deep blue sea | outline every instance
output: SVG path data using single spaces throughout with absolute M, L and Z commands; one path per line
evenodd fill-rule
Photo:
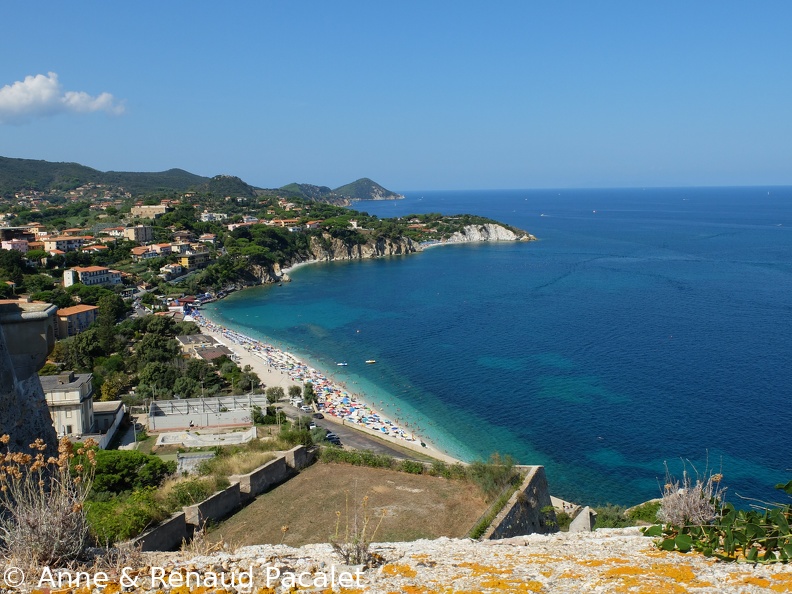
M 356 203 L 355 208 L 383 217 L 432 212 L 481 214 L 524 229 L 540 238 L 535 242 L 443 246 L 405 257 L 303 266 L 292 272 L 293 283 L 244 291 L 208 308 L 211 318 L 255 336 L 267 336 L 329 371 L 376 406 L 452 454 L 470 461 L 498 451 L 526 464 L 545 464 L 552 493 L 579 502 L 632 504 L 660 495 L 665 461 L 678 473 L 685 458 L 703 472 L 706 464 L 723 473 L 730 499 L 739 505 L 735 494 L 777 500 L 774 484 L 792 479 L 792 188 L 721 188 L 406 192 L 406 200 Z

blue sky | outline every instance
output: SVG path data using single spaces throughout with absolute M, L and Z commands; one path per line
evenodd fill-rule
M 366 175 L 392 190 L 443 189 L 792 184 L 792 2 L 667 2 L 398 1 L 105 2 L 9 0 L 3 4 L 4 33 L 0 38 L 0 156 L 78 162 L 100 170 L 157 171 L 178 167 L 202 175 L 233 174 L 259 187 L 278 187 L 294 181 L 336 187 Z

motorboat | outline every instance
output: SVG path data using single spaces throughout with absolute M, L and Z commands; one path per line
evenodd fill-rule
M 370 364 L 375 364 L 376 362 L 376 360 L 370 359 L 368 360 L 366 360 L 365 363 Z
M 346 366 L 349 364 L 346 362 L 339 362 L 335 364 L 338 366 Z

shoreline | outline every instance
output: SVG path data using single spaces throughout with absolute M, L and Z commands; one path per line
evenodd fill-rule
M 332 379 L 326 370 L 311 367 L 289 352 L 278 348 L 270 343 L 255 339 L 240 332 L 229 329 L 215 322 L 199 311 L 195 310 L 190 314 L 202 333 L 208 335 L 227 347 L 240 359 L 241 366 L 249 365 L 266 387 L 282 387 L 286 393 L 291 385 L 303 386 L 308 381 L 312 382 L 318 401 L 324 405 L 318 410 L 325 415 L 325 419 L 379 438 L 388 443 L 415 451 L 447 463 L 467 464 L 441 450 L 423 436 L 418 436 L 398 426 L 368 403 L 364 395 L 352 393 L 343 383 Z

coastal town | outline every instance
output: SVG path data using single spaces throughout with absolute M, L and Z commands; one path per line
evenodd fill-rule
M 250 472 L 271 475 L 267 459 L 285 460 L 292 472 L 275 472 L 275 485 L 316 459 L 348 461 L 392 470 L 475 482 L 493 472 L 499 477 L 466 502 L 472 508 L 449 533 L 438 524 L 438 534 L 460 535 L 470 530 L 487 499 L 501 494 L 497 511 L 518 488 L 523 475 L 509 459 L 470 467 L 437 448 L 417 425 L 373 405 L 372 396 L 352 390 L 326 369 L 318 369 L 273 343 L 215 323 L 202 308 L 248 286 L 290 282 L 289 271 L 294 265 L 327 260 L 404 255 L 447 242 L 534 239 L 526 233 L 480 217 L 420 215 L 387 221 L 331 204 L 275 195 L 218 197 L 211 193 L 189 192 L 157 198 L 129 199 L 129 193 L 97 192 L 102 187 L 82 186 L 61 196 L 42 196 L 36 192 L 16 193 L 6 211 L 0 249 L 0 315 L 4 326 L 33 317 L 29 331 L 32 343 L 41 343 L 37 366 L 41 393 L 15 381 L 17 396 L 33 406 L 38 425 L 50 424 L 63 449 L 89 443 L 111 456 L 139 456 L 139 463 L 159 470 L 137 486 L 104 487 L 86 501 L 92 534 L 110 540 L 135 538 L 139 546 L 171 548 L 206 523 L 235 515 L 241 503 L 234 498 L 213 516 L 193 515 L 188 502 L 226 492 L 227 474 L 214 475 L 207 469 L 231 456 L 240 476 Z M 127 509 L 167 480 L 190 492 L 182 496 L 162 495 L 146 503 L 147 512 L 139 517 Z M 164 516 L 183 508 L 188 527 L 171 534 Z M 4 330 L 11 351 L 25 347 L 22 333 Z M 20 445 L 34 437 L 18 430 L 12 438 Z M 231 489 L 238 494 L 247 479 L 234 479 Z M 483 532 L 493 519 L 489 516 L 473 528 Z M 102 484 L 109 469 L 95 475 Z M 543 502 L 551 503 L 542 481 Z M 118 527 L 112 518 L 125 518 Z M 378 365 L 372 358 L 362 365 Z
M 212 193 L 184 192 L 177 196 L 133 200 L 129 191 L 100 184 L 85 184 L 64 192 L 23 191 L 6 198 L 0 231 L 6 264 L 0 268 L 0 295 L 7 298 L 56 304 L 54 338 L 67 342 L 90 329 L 109 307 L 112 321 L 149 315 L 165 316 L 178 322 L 197 320 L 205 332 L 219 329 L 197 311 L 200 306 L 251 284 L 288 280 L 279 265 L 307 257 L 297 246 L 308 234 L 375 233 L 362 225 L 375 219 L 336 206 L 274 196 L 216 196 Z M 119 426 L 123 399 L 128 406 L 142 403 L 141 396 L 151 392 L 149 385 L 134 371 L 113 389 L 107 374 L 85 365 L 79 370 L 64 369 L 63 364 L 53 359 L 45 371 L 53 374 L 44 382 L 62 391 L 63 380 L 50 379 L 71 373 L 67 383 L 76 396 L 68 398 L 52 395 L 48 399 L 58 435 L 78 437 L 109 429 L 111 435 L 98 439 L 104 445 Z M 327 378 L 301 364 L 289 354 L 245 338 L 244 346 L 259 356 L 252 362 L 257 369 L 265 352 L 267 368 L 276 367 L 301 386 L 311 381 L 319 393 L 318 404 L 330 415 L 373 427 L 385 436 L 417 441 L 394 423 L 361 406 L 344 407 L 358 398 L 331 384 Z M 262 264 L 272 270 L 272 275 L 261 278 L 228 275 L 229 263 Z M 201 396 L 233 395 L 246 385 L 242 382 L 226 387 L 221 383 L 202 381 Z M 218 357 L 239 358 L 218 340 L 217 348 L 191 352 L 206 363 Z M 432 225 L 415 218 L 406 227 L 414 232 L 426 232 Z M 157 391 L 158 400 L 184 397 L 184 391 Z M 66 401 L 80 409 L 77 420 L 65 411 Z M 223 339 L 240 343 L 240 335 L 222 330 Z M 113 412 L 109 422 L 100 416 L 99 408 Z M 257 379 L 255 389 L 262 393 L 268 384 Z M 254 388 L 252 382 L 245 386 L 251 392 Z

